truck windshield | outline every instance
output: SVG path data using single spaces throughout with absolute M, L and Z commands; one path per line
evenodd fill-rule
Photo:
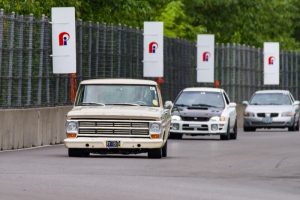
M 291 100 L 288 95 L 281 93 L 256 93 L 252 98 L 250 102 L 251 105 L 290 105 L 292 104 Z
M 114 105 L 135 106 L 140 106 L 159 107 L 159 101 L 156 86 L 144 85 L 81 85 L 78 93 L 75 105 L 78 106 L 87 106 L 91 105 L 96 106 Z
M 209 107 L 213 107 L 224 108 L 224 102 L 223 98 L 222 93 L 217 92 L 191 91 L 185 91 L 187 92 L 182 92 L 178 98 L 175 104 L 175 106 L 186 106 L 190 107 L 192 106 Z

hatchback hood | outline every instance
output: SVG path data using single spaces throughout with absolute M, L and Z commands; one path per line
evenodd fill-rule
M 158 108 L 141 106 L 77 106 L 72 109 L 67 115 L 68 119 L 82 118 L 113 119 L 141 119 L 156 120 L 160 120 L 161 115 L 163 111 L 163 109 L 159 107 Z
M 196 107 L 180 107 L 178 111 L 173 112 L 173 115 L 178 115 L 182 117 L 201 117 L 210 118 L 214 116 L 221 116 L 222 112 L 223 112 L 223 108 L 214 108 Z
M 293 106 L 291 105 L 249 105 L 246 107 L 246 111 L 248 112 L 257 113 L 277 113 L 288 112 L 293 110 Z

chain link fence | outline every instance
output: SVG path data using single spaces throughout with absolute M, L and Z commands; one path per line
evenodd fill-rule
M 71 104 L 70 99 L 70 76 L 53 74 L 52 70 L 51 24 L 46 16 L 37 19 L 32 16 L 24 16 L 13 13 L 5 14 L 1 9 L 0 17 L 0 107 L 5 108 L 50 106 Z M 78 20 L 76 24 L 77 38 L 77 82 L 87 79 L 104 78 L 143 78 L 143 30 L 119 25 L 119 26 L 95 23 Z M 237 44 L 216 44 L 215 55 L 215 80 L 220 80 L 221 85 L 228 93 L 232 101 L 239 103 L 243 100 L 248 100 L 256 90 L 267 89 L 289 89 L 298 100 L 299 62 L 299 54 L 295 52 L 280 52 L 280 86 L 263 86 L 263 49 Z M 162 87 L 164 100 L 174 100 L 178 93 L 186 87 L 205 86 L 212 87 L 214 84 L 200 84 L 196 82 L 196 44 L 187 40 L 164 38 L 164 73 L 165 83 Z

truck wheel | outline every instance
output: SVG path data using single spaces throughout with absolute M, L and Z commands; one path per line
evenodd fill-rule
M 87 157 L 89 156 L 89 152 L 81 149 L 75 149 L 69 148 L 68 151 L 68 156 L 71 157 Z
M 236 140 L 237 138 L 237 122 L 235 122 L 235 126 L 234 127 L 233 132 L 230 136 L 230 139 Z
M 224 134 L 220 135 L 220 140 L 229 140 L 230 138 L 230 121 L 228 121 L 227 131 L 225 135 Z
M 162 157 L 167 157 L 167 140 L 166 142 L 162 149 Z
M 148 158 L 153 158 L 157 159 L 162 158 L 162 148 L 157 148 L 159 149 L 152 149 L 148 151 Z

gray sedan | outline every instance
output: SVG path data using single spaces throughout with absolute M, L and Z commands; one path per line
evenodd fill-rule
M 254 131 L 258 128 L 288 128 L 289 131 L 299 131 L 299 101 L 295 101 L 292 95 L 289 91 L 281 90 L 264 90 L 262 91 L 257 91 L 251 98 L 250 102 L 244 101 L 243 104 L 246 105 L 244 116 L 244 132 Z

